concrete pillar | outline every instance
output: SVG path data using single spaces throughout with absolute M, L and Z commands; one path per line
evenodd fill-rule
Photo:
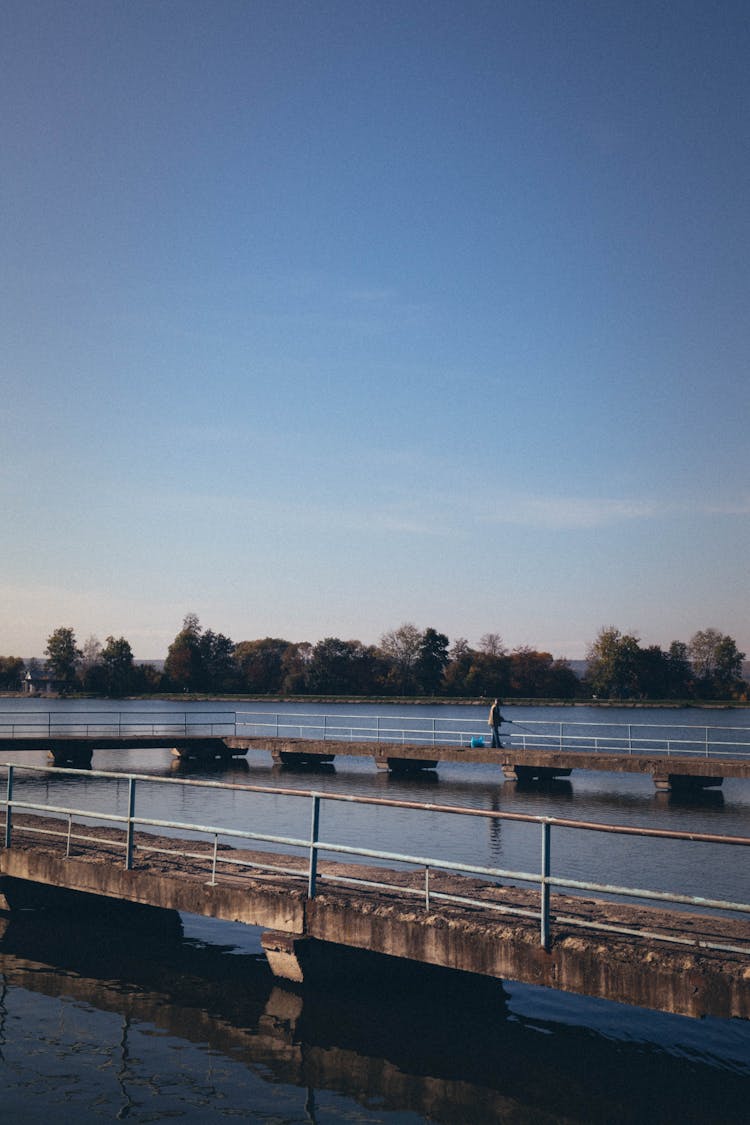
M 672 774 L 660 771 L 653 774 L 653 780 L 657 791 L 665 792 L 673 790 L 686 791 L 697 791 L 707 788 L 720 787 L 723 782 L 723 777 L 717 776 L 703 776 L 684 774 Z
M 79 745 L 69 745 L 53 742 L 48 751 L 48 756 L 55 766 L 85 769 L 91 766 L 93 754 L 93 748 Z
M 377 769 L 398 773 L 412 773 L 424 770 L 433 770 L 437 768 L 438 761 L 418 758 L 405 758 L 390 756 L 384 751 L 377 751 L 374 758 Z
M 274 765 L 296 768 L 310 768 L 314 769 L 323 765 L 330 765 L 334 760 L 335 755 L 329 754 L 309 753 L 271 749 L 272 761 Z
M 266 954 L 270 968 L 275 976 L 296 983 L 301 983 L 304 978 L 304 966 L 305 956 L 310 939 L 302 935 L 297 935 L 274 931 L 264 931 L 261 936 L 261 944 Z

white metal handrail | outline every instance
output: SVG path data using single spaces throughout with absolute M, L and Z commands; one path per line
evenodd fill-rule
M 553 920 L 608 932 L 635 935 L 692 946 L 735 952 L 750 956 L 750 947 L 698 939 L 687 931 L 679 933 L 679 911 L 672 914 L 668 933 L 552 915 L 549 892 L 554 887 L 660 903 L 692 906 L 704 911 L 750 915 L 750 904 L 649 889 L 619 886 L 557 876 L 552 873 L 552 828 L 745 847 L 750 846 L 750 837 L 735 837 L 652 828 L 566 820 L 561 818 L 332 793 L 192 779 L 161 778 L 150 775 L 68 769 L 7 763 L 7 794 L 0 802 L 6 808 L 5 848 L 13 847 L 13 815 L 15 810 L 67 818 L 66 832 L 42 826 L 30 831 L 67 839 L 68 856 L 72 840 L 106 844 L 110 848 L 113 842 L 72 831 L 74 817 L 125 827 L 125 867 L 132 870 L 136 848 L 153 853 L 186 856 L 185 851 L 135 843 L 135 827 L 167 829 L 207 836 L 213 843 L 212 855 L 189 853 L 193 859 L 211 859 L 214 884 L 217 865 L 227 860 L 234 866 L 274 870 L 306 879 L 308 898 L 315 898 L 318 880 L 318 856 L 323 853 L 374 859 L 398 868 L 406 866 L 424 870 L 424 889 L 326 872 L 324 880 L 353 886 L 378 887 L 424 897 L 426 912 L 430 912 L 432 899 L 538 919 L 542 946 L 549 948 Z M 320 834 L 321 804 L 327 801 L 426 812 L 443 815 L 539 824 L 542 834 L 540 872 L 527 872 L 460 862 L 433 856 L 405 854 L 323 840 Z M 136 815 L 136 784 L 145 782 L 158 786 L 169 785 L 271 795 L 285 799 L 307 798 L 311 809 L 309 837 L 294 837 Z M 21 772 L 67 774 L 86 779 L 112 779 L 128 782 L 128 815 L 16 797 L 14 790 L 15 773 Z M 540 887 L 539 911 L 466 895 L 430 890 L 430 873 L 436 870 L 489 879 L 491 884 L 510 879 Z M 219 854 L 219 837 L 270 843 L 303 851 L 307 856 L 306 869 L 282 867 Z
M 55 738 L 191 737 L 236 735 L 341 741 L 446 747 L 489 746 L 490 735 L 486 720 L 434 716 L 326 714 L 288 710 L 284 711 L 93 711 L 0 712 L 0 739 Z M 750 727 L 651 723 L 603 723 L 568 721 L 506 719 L 500 729 L 504 745 L 524 749 L 546 749 L 674 756 L 726 757 L 750 757 Z

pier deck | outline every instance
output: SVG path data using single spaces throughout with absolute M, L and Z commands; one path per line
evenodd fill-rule
M 240 922 L 264 928 L 263 944 L 274 973 L 299 982 L 309 973 L 335 973 L 336 951 L 343 948 L 435 965 L 492 978 L 519 981 L 694 1016 L 712 1015 L 750 1018 L 750 955 L 702 948 L 705 942 L 744 943 L 750 952 L 750 922 L 696 914 L 676 915 L 653 907 L 624 905 L 564 894 L 551 895 L 552 931 L 549 949 L 541 949 L 534 919 L 498 914 L 489 904 L 534 912 L 534 893 L 517 886 L 502 886 L 436 873 L 432 884 L 436 900 L 429 913 L 419 909 L 407 889 L 414 888 L 418 875 L 339 861 L 320 862 L 321 887 L 312 901 L 305 894 L 305 859 L 285 856 L 291 875 L 221 866 L 214 873 L 211 846 L 188 839 L 138 834 L 134 870 L 121 867 L 120 833 L 111 828 L 96 828 L 97 843 L 86 838 L 92 830 L 76 824 L 72 852 L 66 856 L 65 839 L 41 841 L 28 827 L 60 827 L 58 822 L 15 816 L 13 847 L 0 849 L 0 887 L 10 907 L 53 902 L 62 890 Z M 264 866 L 279 859 L 270 852 L 224 847 L 222 856 Z M 488 908 L 436 901 L 440 894 L 457 892 L 487 902 Z M 673 946 L 635 933 L 690 934 L 691 944 Z M 390 889 L 341 886 L 340 878 L 392 883 Z M 633 930 L 634 934 L 603 935 L 586 928 L 597 923 Z

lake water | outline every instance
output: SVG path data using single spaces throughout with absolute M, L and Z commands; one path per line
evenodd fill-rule
M 41 918 L 27 913 L 0 921 L 0 1077 L 4 1120 L 37 1121 L 49 1112 L 59 1120 L 199 1121 L 237 1119 L 272 1125 L 306 1123 L 527 1122 L 745 1122 L 750 1084 L 750 1025 L 740 1021 L 690 1020 L 519 985 L 482 982 L 478 993 L 457 992 L 445 976 L 427 974 L 365 996 L 354 991 L 344 999 L 307 989 L 298 997 L 275 987 L 260 952 L 259 931 L 184 915 L 182 936 L 153 935 L 136 946 L 121 933 L 96 929 L 86 920 Z M 224 767 L 177 765 L 166 750 L 95 751 L 94 768 L 351 793 L 733 835 L 749 835 L 750 782 L 726 779 L 721 790 L 687 800 L 655 792 L 650 776 L 574 773 L 569 781 L 525 790 L 504 782 L 497 766 L 441 763 L 439 772 L 408 778 L 379 773 L 371 760 L 338 758 L 334 769 L 309 775 L 274 768 L 267 753 L 255 752 Z M 554 873 L 747 901 L 748 873 L 746 850 L 562 833 L 554 841 Z M 538 830 L 528 826 L 330 805 L 324 806 L 322 834 L 346 841 L 526 870 L 538 868 Z M 145 784 L 139 795 L 151 815 L 307 835 L 309 813 L 305 801 Z M 515 724 L 540 721 L 750 727 L 744 711 L 505 707 Z M 484 722 L 486 707 L 286 706 L 237 703 L 236 710 L 392 716 L 404 714 Z M 225 705 L 2 700 L 2 710 L 209 712 Z M 113 808 L 106 782 L 49 774 L 21 783 L 27 793 L 40 791 Z M 3 759 L 47 764 L 44 754 L 4 754 Z M 118 785 L 114 804 L 121 812 L 127 787 Z

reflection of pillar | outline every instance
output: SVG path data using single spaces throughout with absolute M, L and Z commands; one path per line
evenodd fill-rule
M 125 1084 L 126 1080 L 129 1076 L 130 1066 L 129 1060 L 128 1035 L 130 1024 L 128 1015 L 123 1017 L 122 1032 L 120 1043 L 120 1066 L 116 1072 L 116 1077 L 123 1099 L 123 1104 L 115 1117 L 119 1120 L 127 1117 L 134 1104 L 133 1100 L 127 1091 Z
M 307 1116 L 312 1125 L 317 1125 L 317 1120 L 315 1098 L 315 1091 L 313 1087 L 308 1087 L 304 1110 Z
M 263 1014 L 259 1018 L 258 1024 L 259 1030 L 270 1033 L 288 1043 L 294 1043 L 298 1022 L 302 1014 L 303 1000 L 297 993 L 274 986 L 266 1003 Z
M 489 822 L 489 837 L 490 851 L 493 856 L 500 856 L 502 852 L 502 824 L 500 820 L 492 817 Z M 500 811 L 499 793 L 498 790 L 493 788 L 490 804 L 491 811 L 496 812 Z
M 8 990 L 7 980 L 4 972 L 0 977 L 2 981 L 2 986 L 0 989 L 0 1060 L 3 1060 L 3 1050 L 7 1040 L 5 1027 L 7 1014 L 7 1009 L 6 998 Z

